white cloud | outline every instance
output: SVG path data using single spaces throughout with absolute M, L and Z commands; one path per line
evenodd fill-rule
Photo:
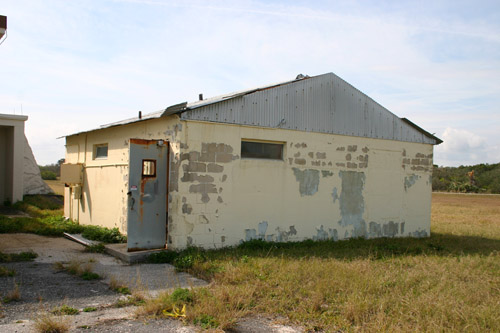
M 7 1 L 2 10 L 9 18 L 9 38 L 0 48 L 0 113 L 19 111 L 22 103 L 24 113 L 30 115 L 26 131 L 40 164 L 57 162 L 63 149 L 63 140 L 54 140 L 56 136 L 96 127 L 101 124 L 130 117 L 138 111 L 151 112 L 179 102 L 195 100 L 199 92 L 207 97 L 293 78 L 299 73 L 314 75 L 333 71 L 401 117 L 407 117 L 430 132 L 442 133 L 445 143 L 436 148 L 436 161 L 445 164 L 463 164 L 475 157 L 488 159 L 480 162 L 494 162 L 500 145 L 497 133 L 500 126 L 500 62 L 496 56 L 500 49 L 500 29 L 497 21 L 481 11 L 472 16 L 477 7 L 459 13 L 462 4 L 450 3 L 421 5 L 409 3 L 393 6 L 346 1 L 307 4 L 303 2 L 271 3 L 256 1 L 174 1 L 149 0 L 68 2 L 55 0 L 49 6 L 37 1 Z M 470 56 L 434 61 L 434 55 L 455 41 L 461 45 L 452 52 L 463 52 Z M 475 141 L 463 143 L 455 130 L 483 136 L 482 146 L 471 148 Z M 459 147 L 470 147 L 466 150 L 448 148 L 448 135 Z M 479 57 L 476 40 L 487 46 Z
M 450 166 L 477 164 L 488 162 L 490 154 L 486 138 L 475 134 L 469 131 L 461 129 L 458 129 L 447 127 L 441 136 L 444 142 L 435 148 L 436 156 L 435 164 Z

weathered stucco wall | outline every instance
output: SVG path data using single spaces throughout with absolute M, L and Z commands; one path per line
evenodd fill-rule
M 44 182 L 41 176 L 40 168 L 36 162 L 34 155 L 28 141 L 25 136 L 24 157 L 24 163 L 23 165 L 24 171 L 23 188 L 23 194 L 33 195 L 36 194 L 46 194 L 53 193 L 52 189 Z
M 180 178 L 171 195 L 169 242 L 175 249 L 191 245 L 209 248 L 234 245 L 243 241 L 257 238 L 272 241 L 296 241 L 306 239 L 345 239 L 353 237 L 375 237 L 426 236 L 430 234 L 431 177 L 433 145 L 276 129 L 189 121 L 183 123 L 184 140 L 180 150 L 180 163 L 174 166 Z M 284 160 L 241 159 L 241 139 L 267 140 L 285 143 Z
M 82 192 L 81 197 L 75 196 L 75 190 L 65 187 L 65 215 L 83 224 L 100 225 L 110 228 L 117 227 L 125 233 L 127 229 L 127 219 L 129 143 L 129 138 L 169 140 L 171 149 L 171 157 L 174 162 L 179 150 L 178 138 L 183 130 L 177 116 L 144 121 L 66 137 L 66 163 L 74 164 L 79 163 L 84 164 L 84 172 Z M 93 159 L 94 145 L 108 144 L 108 157 L 104 159 Z

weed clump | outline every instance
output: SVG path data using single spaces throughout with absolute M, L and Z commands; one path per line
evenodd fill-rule
M 55 308 L 52 310 L 52 314 L 59 315 L 75 315 L 79 314 L 79 310 L 76 309 L 67 305 L 62 305 L 62 306 Z
M 11 277 L 15 275 L 15 270 L 12 270 L 7 268 L 3 266 L 0 266 L 0 277 Z
M 94 253 L 105 253 L 106 249 L 104 244 L 103 243 L 100 243 L 96 244 L 90 245 L 85 248 L 85 252 Z
M 175 259 L 179 256 L 179 253 L 174 251 L 164 251 L 160 252 L 154 253 L 147 258 L 147 262 L 152 263 L 158 264 L 165 263 L 173 264 Z
M 0 252 L 0 262 L 5 263 L 13 262 L 30 261 L 34 260 L 38 255 L 35 252 L 31 251 L 26 251 L 28 252 L 14 253 L 4 253 Z
M 83 312 L 93 312 L 97 311 L 97 308 L 95 307 L 85 307 L 83 310 Z
M 14 280 L 14 288 L 7 293 L 2 299 L 2 302 L 5 303 L 9 303 L 13 301 L 19 301 L 21 298 L 20 289 L 19 291 L 19 286 Z
M 56 316 L 49 313 L 45 313 L 38 316 L 35 320 L 35 328 L 37 332 L 42 333 L 64 333 L 69 331 L 70 327 L 70 323 L 68 318 L 64 318 L 60 316 Z

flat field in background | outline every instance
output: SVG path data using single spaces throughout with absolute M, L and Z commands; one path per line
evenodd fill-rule
M 177 259 L 189 272 L 212 281 L 210 286 L 193 290 L 186 311 L 188 321 L 205 324 L 209 327 L 230 328 L 242 317 L 259 313 L 283 316 L 286 320 L 312 331 L 378 331 L 473 332 L 500 331 L 500 195 L 473 195 L 434 193 L 432 201 L 432 237 L 420 239 L 405 238 L 364 240 L 358 239 L 336 242 L 267 243 L 261 242 L 245 243 L 236 248 L 211 251 L 190 250 L 181 254 L 181 260 Z M 162 308 L 169 308 L 169 297 L 165 295 L 144 305 L 143 313 L 161 314 Z
M 60 195 L 64 195 L 64 183 L 59 180 L 44 180 L 47 185 L 53 190 L 55 194 Z

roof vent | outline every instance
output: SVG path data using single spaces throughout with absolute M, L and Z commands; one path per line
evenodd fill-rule
M 0 39 L 1 41 L 5 34 L 6 36 L 7 24 L 7 17 L 2 15 L 0 15 Z M 0 43 L 0 44 L 4 42 L 3 41 Z
M 298 74 L 296 77 L 296 80 L 300 80 L 302 79 L 309 78 L 309 75 Z
M 141 119 L 142 119 L 142 111 L 139 111 L 138 114 L 138 118 Z
M 199 100 L 202 101 L 203 99 L 203 94 L 201 94 L 203 93 L 199 94 Z

